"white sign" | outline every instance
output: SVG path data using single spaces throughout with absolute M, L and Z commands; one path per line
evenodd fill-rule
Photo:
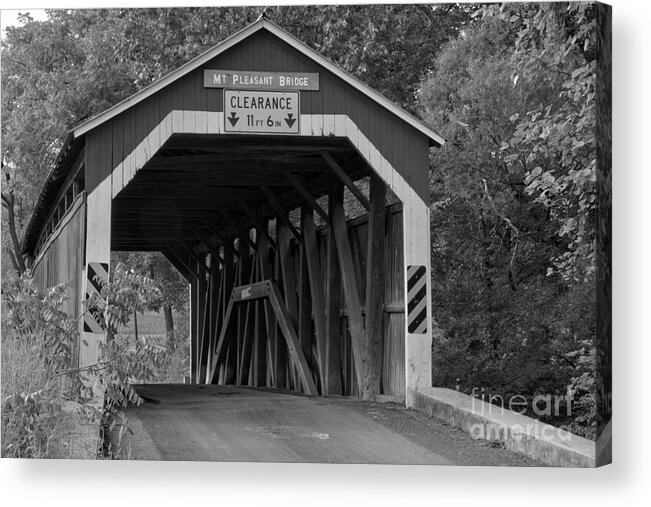
M 299 92 L 272 92 L 264 91 L 224 90 L 224 124 L 226 132 L 277 134 L 299 134 Z
M 319 74 L 315 73 L 273 72 L 204 69 L 204 87 L 209 88 L 250 89 L 319 91 Z

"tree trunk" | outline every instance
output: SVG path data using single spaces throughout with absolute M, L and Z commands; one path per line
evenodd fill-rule
M 21 248 L 20 243 L 16 229 L 15 198 L 13 191 L 10 188 L 8 191 L 2 193 L 2 204 L 7 210 L 8 227 L 12 243 L 10 254 L 12 265 L 19 275 L 22 275 L 26 269 L 25 261 L 20 252 Z M 8 185 L 10 181 L 9 175 L 5 172 L 6 184 Z
M 175 350 L 175 338 L 173 316 L 172 309 L 169 304 L 163 304 L 163 309 L 165 320 L 165 324 L 167 341 L 167 345 L 170 350 Z

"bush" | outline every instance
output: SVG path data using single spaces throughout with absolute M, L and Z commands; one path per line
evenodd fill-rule
M 75 387 L 68 376 L 71 365 L 71 346 L 77 338 L 76 323 L 58 308 L 66 298 L 65 287 L 60 285 L 47 290 L 40 290 L 28 273 L 20 277 L 11 277 L 5 281 L 2 294 L 3 306 L 2 333 L 2 457 L 47 458 L 50 440 L 60 420 L 65 402 L 70 399 Z
M 103 431 L 112 431 L 115 425 L 124 421 L 121 411 L 129 403 L 139 404 L 141 400 L 131 385 L 135 382 L 147 382 L 157 379 L 161 370 L 169 372 L 171 355 L 165 346 L 154 345 L 118 333 L 128 322 L 135 309 L 159 290 L 151 279 L 132 272 L 121 263 L 113 271 L 111 281 L 102 289 L 102 299 L 90 303 L 99 307 L 105 317 L 106 340 L 100 342 L 98 363 L 79 369 L 72 351 L 79 339 L 78 321 L 59 309 L 67 297 L 64 283 L 45 290 L 39 288 L 28 271 L 20 277 L 10 275 L 4 280 L 2 294 L 3 308 L 2 331 L 2 457 L 29 458 L 61 457 L 51 452 L 50 445 L 62 425 L 67 424 L 69 412 L 74 411 L 95 424 L 100 420 Z M 97 407 L 98 393 L 105 403 Z

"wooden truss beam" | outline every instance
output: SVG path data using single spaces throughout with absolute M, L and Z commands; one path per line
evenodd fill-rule
M 238 202 L 249 218 L 258 232 L 259 233 L 265 236 L 271 247 L 272 247 L 275 251 L 277 247 L 275 242 L 268 232 L 268 228 L 263 225 L 261 221 L 256 215 L 254 211 L 250 205 L 246 201 L 242 199 L 238 199 Z
M 348 188 L 351 192 L 368 211 L 372 208 L 368 200 L 348 175 L 339 165 L 330 154 L 326 152 L 322 152 L 321 154 L 331 169 Z
M 326 223 L 330 223 L 330 218 L 326 212 L 307 189 L 293 173 L 289 172 L 284 174 L 288 180 L 294 187 L 304 199 L 306 203 L 324 219 Z
M 265 186 L 260 186 L 263 192 L 275 210 L 279 219 L 285 224 L 294 236 L 300 243 L 301 239 L 301 235 L 291 222 L 288 217 L 287 211 L 285 211 L 280 203 L 270 190 Z
M 240 239 L 247 243 L 248 246 L 253 250 L 255 250 L 255 244 L 251 240 L 249 235 L 249 231 L 245 230 L 238 222 L 228 211 L 224 210 L 220 210 L 221 215 L 225 218 L 230 225 L 239 233 Z

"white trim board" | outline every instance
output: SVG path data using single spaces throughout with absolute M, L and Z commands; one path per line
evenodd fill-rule
M 431 302 L 431 276 L 429 208 L 417 193 L 347 115 L 313 115 L 301 114 L 300 119 L 300 136 L 332 136 L 348 138 L 369 165 L 392 190 L 403 203 L 404 283 L 404 305 L 407 309 L 407 265 L 421 265 L 426 267 L 426 299 Z M 223 112 L 204 112 L 175 110 L 168 114 L 133 151 L 126 156 L 101 183 L 104 187 L 108 184 L 114 199 L 136 174 L 173 134 L 229 134 L 224 131 Z M 405 318 L 405 374 L 406 388 L 420 389 L 431 386 L 431 328 L 432 316 L 431 305 L 427 304 L 427 331 L 422 334 L 408 333 L 408 319 Z

